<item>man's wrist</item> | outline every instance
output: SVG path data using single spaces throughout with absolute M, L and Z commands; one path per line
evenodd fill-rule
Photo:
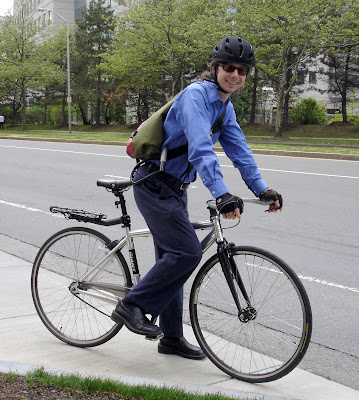
M 270 190 L 268 186 L 267 188 L 262 191 L 259 195 L 259 197 L 263 196 L 264 194 Z

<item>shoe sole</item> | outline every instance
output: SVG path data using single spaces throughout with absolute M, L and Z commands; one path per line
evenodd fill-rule
M 206 358 L 206 355 L 205 354 L 196 356 L 197 355 L 190 355 L 177 349 L 170 347 L 164 346 L 159 344 L 158 347 L 158 352 L 162 354 L 178 355 L 184 358 L 196 360 L 201 360 L 205 358 Z
M 163 334 L 161 330 L 158 334 L 159 335 L 150 335 L 148 331 L 144 331 L 133 328 L 126 320 L 124 317 L 123 317 L 118 313 L 114 311 L 113 311 L 111 315 L 111 319 L 118 324 L 123 324 L 132 332 L 140 335 L 147 336 L 153 340 L 157 340 L 163 337 Z

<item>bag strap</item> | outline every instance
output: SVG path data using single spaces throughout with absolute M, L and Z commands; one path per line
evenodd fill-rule
M 184 144 L 184 145 L 179 146 L 170 150 L 168 150 L 167 156 L 167 160 L 173 159 L 185 154 L 188 152 L 188 144 Z M 211 128 L 211 137 L 216 131 L 220 130 L 221 133 L 223 133 L 225 126 L 223 122 L 226 112 L 226 108 L 214 123 Z

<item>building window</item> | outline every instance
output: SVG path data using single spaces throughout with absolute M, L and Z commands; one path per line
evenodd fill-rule
M 310 71 L 309 74 L 309 83 L 312 84 L 316 84 L 317 82 L 317 72 L 313 71 Z
M 298 70 L 297 73 L 297 84 L 301 85 L 305 83 L 306 71 L 307 70 Z

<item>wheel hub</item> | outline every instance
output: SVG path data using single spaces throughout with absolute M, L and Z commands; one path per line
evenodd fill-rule
M 247 306 L 247 307 L 242 309 L 239 314 L 238 316 L 240 321 L 244 323 L 246 323 L 250 321 L 255 319 L 257 315 L 257 312 L 255 308 L 251 306 Z
M 74 295 L 78 295 L 79 293 L 78 289 L 79 287 L 79 282 L 72 282 L 69 286 L 69 291 Z

